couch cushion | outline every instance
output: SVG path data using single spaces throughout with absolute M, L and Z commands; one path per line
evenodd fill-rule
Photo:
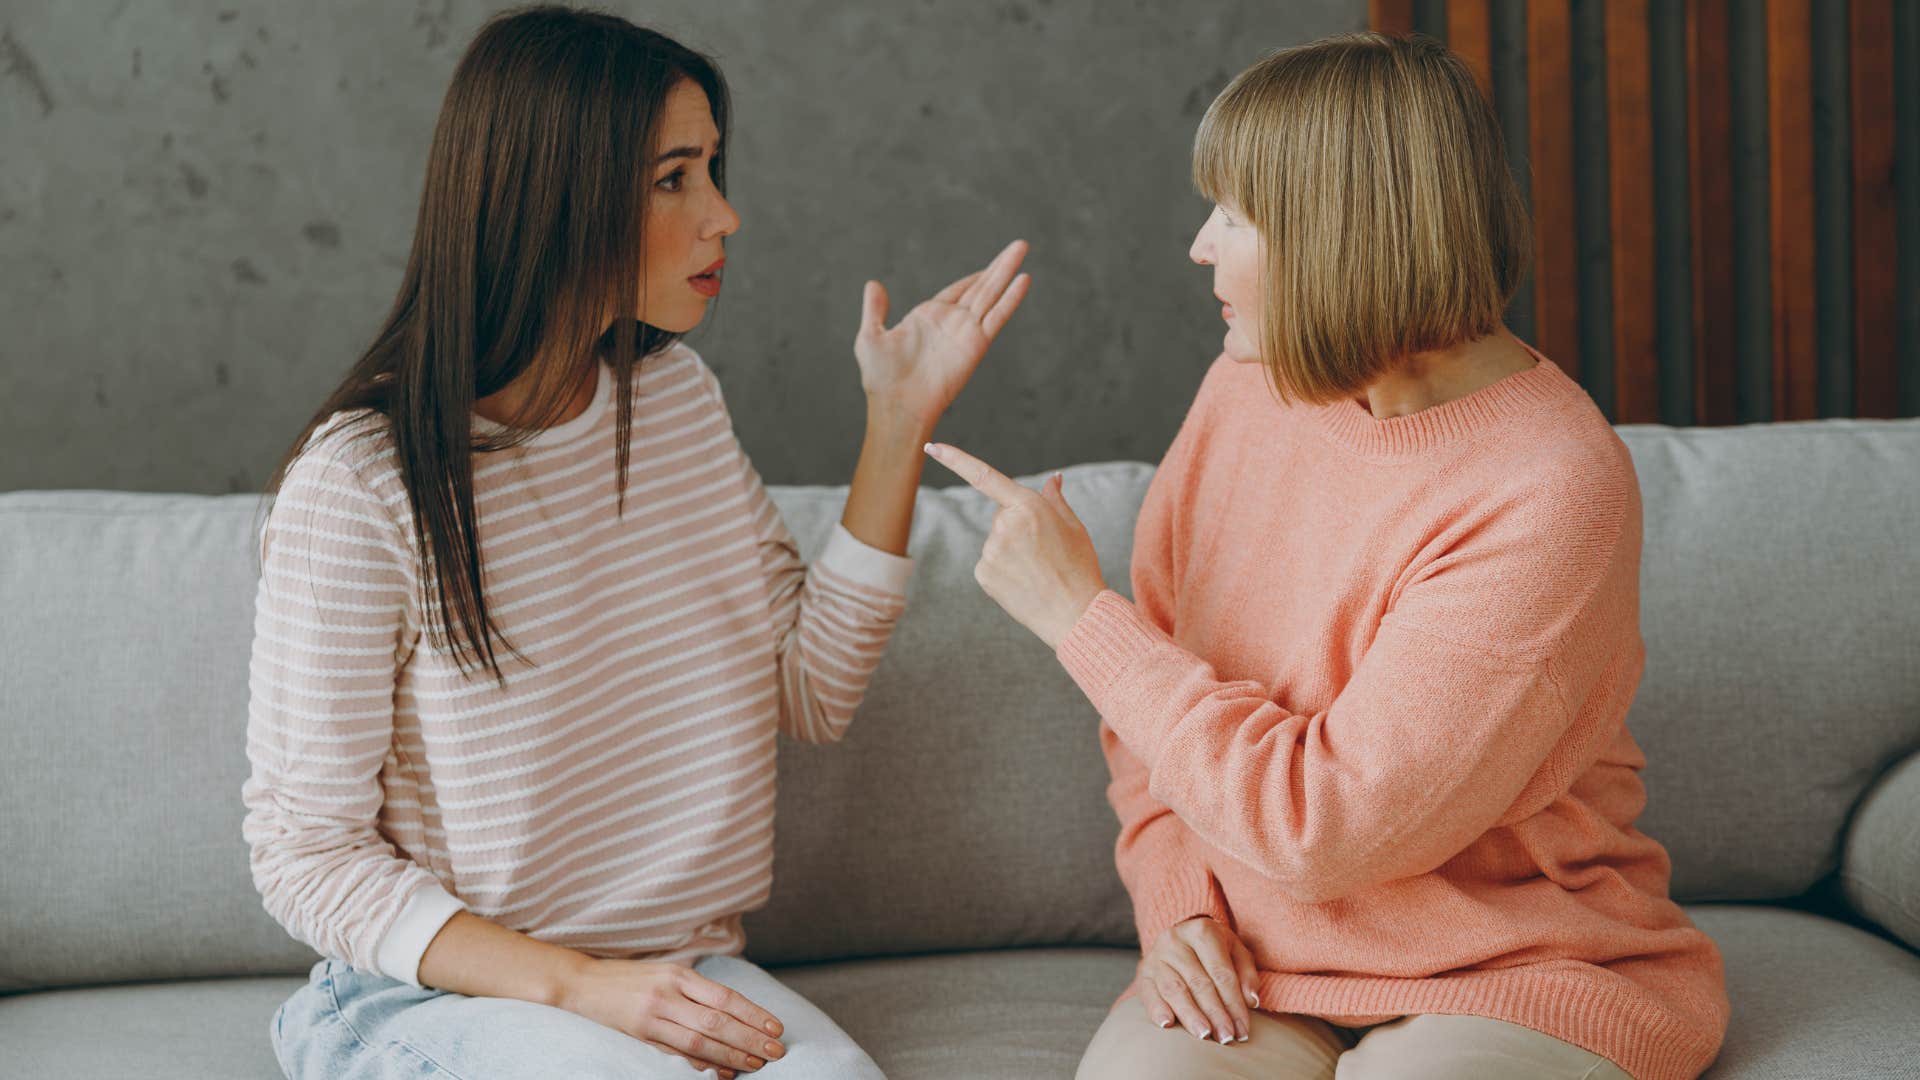
M 833 1016 L 895 1080 L 947 1080 L 1070 1077 L 1086 1044 L 1132 973 L 1134 953 L 1128 949 L 1016 950 L 862 961 L 780 969 L 775 974 Z M 1701 905 L 1688 911 L 1723 947 L 1734 1011 L 1727 1042 L 1703 1080 L 1866 1080 L 1911 1077 L 1920 1053 L 1920 1033 L 1912 1025 L 1912 1003 L 1920 998 L 1920 957 L 1867 932 L 1816 916 L 1759 906 Z M 278 1074 L 266 1035 L 269 1019 L 300 979 L 215 980 L 28 994 L 0 1000 L 0 1046 L 7 1047 L 9 1077 L 32 1080 L 95 1075 L 261 1080 Z
M 1666 845 L 1674 863 L 1672 893 L 1680 899 L 1778 899 L 1801 894 L 1837 867 L 1847 817 L 1874 778 L 1920 742 L 1920 421 L 1825 421 L 1726 428 L 1621 427 L 1643 490 L 1642 628 L 1649 659 L 1628 723 L 1647 754 L 1648 805 L 1639 828 Z

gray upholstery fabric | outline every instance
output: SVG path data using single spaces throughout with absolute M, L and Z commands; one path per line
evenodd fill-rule
M 304 972 L 312 957 L 266 917 L 249 882 L 239 827 L 253 577 L 254 498 L 27 492 L 0 495 L 0 857 L 0 990 L 131 979 Z M 1621 429 L 1638 465 L 1648 515 L 1642 613 L 1650 664 L 1629 723 L 1649 755 L 1650 804 L 1639 824 L 1674 853 L 1676 896 L 1753 900 L 1795 895 L 1836 866 L 1848 815 L 1873 778 L 1920 744 L 1920 573 L 1912 538 L 1920 534 L 1920 422 L 1829 422 L 1717 430 Z M 960 488 L 923 492 L 912 544 L 920 563 L 907 613 L 846 745 L 784 748 L 775 898 L 750 920 L 750 953 L 767 963 L 1011 945 L 1130 944 L 1127 902 L 1110 864 L 1114 834 L 1091 710 L 1042 647 L 982 597 L 970 571 L 991 514 L 986 500 Z M 1151 467 L 1115 463 L 1068 469 L 1067 495 L 1093 529 L 1110 582 L 1124 587 L 1132 524 Z M 845 499 L 843 488 L 774 488 L 773 496 L 809 555 L 819 547 Z
M 1863 802 L 1847 835 L 1840 881 L 1845 895 L 1854 909 L 1920 950 L 1920 753 L 1905 759 L 1875 785 Z
M 908 608 L 846 740 L 837 746 L 782 745 L 774 893 L 770 906 L 747 921 L 750 954 L 765 963 L 1012 945 L 1133 944 L 1132 911 L 1111 859 L 1118 825 L 1103 795 L 1108 776 L 1097 743 L 1097 714 L 1046 648 L 989 600 L 971 577 L 994 507 L 967 487 L 922 492 L 909 549 L 918 561 Z M 1094 535 L 1107 578 L 1125 591 L 1134 520 L 1152 470 L 1142 464 L 1113 464 L 1067 469 L 1064 493 Z M 775 489 L 773 495 L 809 557 L 822 544 L 844 505 L 844 489 Z
M 1024 949 L 837 963 L 776 970 L 778 976 L 827 1011 L 872 1054 L 893 1080 L 1037 1080 L 1070 1078 L 1083 1048 L 1132 973 L 1133 951 L 1104 949 Z M 1689 908 L 1696 921 L 1723 945 L 1734 1012 L 1726 1046 L 1704 1080 L 1860 1080 L 1913 1077 L 1920 1057 L 1920 1033 L 1913 1024 L 1913 1003 L 1920 1000 L 1920 957 L 1868 933 L 1815 916 L 1767 907 L 1713 904 Z M 6 1075 L 14 1080 L 62 1080 L 82 1076 L 138 1076 L 216 1080 L 264 1080 L 278 1074 L 267 1040 L 267 1023 L 298 978 L 215 980 L 40 993 L 0 999 L 0 1046 L 6 1050 Z
M 1647 754 L 1648 805 L 1638 827 L 1666 845 L 1674 861 L 1672 893 L 1681 900 L 1782 898 L 1800 894 L 1838 867 L 1842 831 L 1851 809 L 1875 776 L 1920 743 L 1920 424 L 1910 421 L 1828 421 L 1715 429 L 1619 428 L 1635 459 L 1645 509 L 1641 623 L 1649 661 L 1628 722 Z
M 269 918 L 252 886 L 240 824 L 253 592 L 258 566 L 250 540 L 257 498 L 30 492 L 0 495 L 0 758 L 7 772 L 0 790 L 0 990 L 129 979 L 304 972 L 314 956 Z

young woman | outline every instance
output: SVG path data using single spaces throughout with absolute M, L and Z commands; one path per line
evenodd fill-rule
M 413 249 L 396 304 L 372 346 L 294 444 L 262 532 L 244 799 L 254 878 L 272 915 L 327 958 L 273 1019 L 272 1042 L 289 1077 L 676 1077 L 759 1069 L 773 1077 L 879 1077 L 878 1068 L 823 1013 L 741 958 L 741 915 L 769 897 L 776 732 L 820 743 L 842 736 L 902 608 L 911 563 L 904 554 L 925 439 L 1026 292 L 1020 243 L 885 330 L 886 292 L 869 282 L 855 352 L 868 402 L 867 430 L 842 523 L 808 568 L 736 440 L 714 375 L 676 336 L 698 324 L 720 287 L 724 241 L 741 223 L 722 193 L 728 93 L 712 63 L 668 39 L 609 16 L 541 7 L 499 17 L 482 30 L 457 67 L 434 136 Z
M 1238 76 L 1209 108 L 1196 139 L 1194 177 L 1214 207 L 1191 247 L 1223 303 L 1225 343 L 1152 483 L 1136 526 L 1131 602 L 1105 587 L 1092 547 L 1053 479 L 1034 494 L 953 448 L 929 450 L 1002 504 L 977 572 L 988 594 L 1049 644 L 1098 709 L 1121 830 L 1116 853 L 1144 946 L 1137 977 L 1084 1053 L 1081 1077 L 1295 1078 L 1694 1078 L 1716 1057 L 1729 1015 L 1719 951 L 1668 896 L 1668 854 L 1632 825 L 1644 806 L 1643 755 L 1623 723 L 1645 660 L 1637 625 L 1641 515 L 1636 476 L 1624 446 L 1578 384 L 1500 325 L 1530 246 L 1493 113 L 1462 63 L 1433 42 L 1359 34 L 1278 53 Z

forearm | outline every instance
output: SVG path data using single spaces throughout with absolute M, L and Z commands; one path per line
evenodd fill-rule
M 866 431 L 841 524 L 859 541 L 879 550 L 896 555 L 906 554 L 916 494 L 926 458 L 921 449 L 932 435 L 932 424 L 870 402 Z
M 577 972 L 591 962 L 586 955 L 565 947 L 542 942 L 466 911 L 457 912 L 435 936 L 419 962 L 419 980 L 424 986 L 475 996 L 510 998 L 563 1008 L 566 990 Z

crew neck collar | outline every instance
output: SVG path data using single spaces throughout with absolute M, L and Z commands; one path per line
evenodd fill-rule
M 1535 364 L 1461 397 L 1408 414 L 1382 419 L 1374 416 L 1364 404 L 1347 395 L 1332 403 L 1307 407 L 1321 430 L 1335 443 L 1366 456 L 1397 456 L 1424 453 L 1454 440 L 1484 432 L 1515 416 L 1562 396 L 1571 381 L 1549 358 L 1522 342 Z

